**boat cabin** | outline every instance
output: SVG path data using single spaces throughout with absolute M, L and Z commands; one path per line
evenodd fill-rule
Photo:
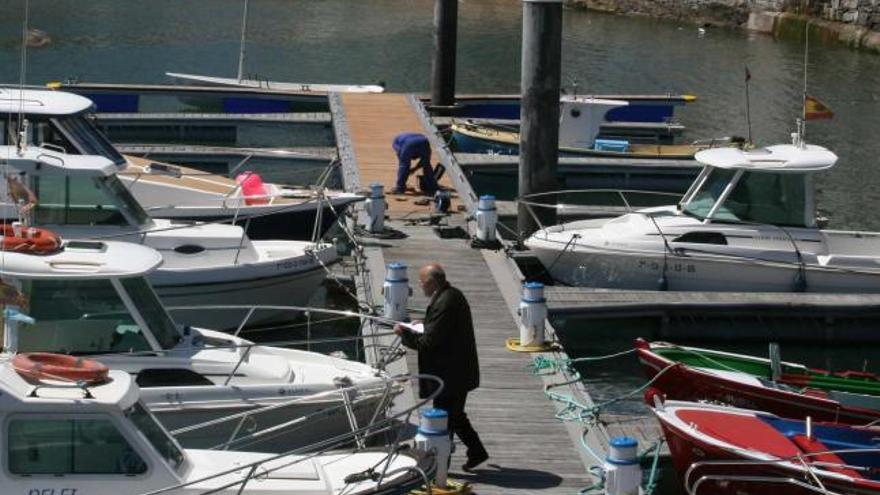
M 606 122 L 605 116 L 608 111 L 629 105 L 628 101 L 599 99 L 588 97 L 563 96 L 560 100 L 559 146 L 565 148 L 596 149 L 602 149 L 603 143 L 597 143 L 596 138 L 599 134 L 602 124 Z M 612 146 L 616 143 L 610 141 L 604 144 Z M 617 150 L 611 149 L 611 151 L 626 151 L 625 149 Z
M 105 382 L 87 386 L 57 383 L 35 382 L 19 374 L 7 359 L 0 366 L 0 415 L 2 455 L 5 459 L 1 484 L 7 493 L 46 493 L 72 495 L 86 487 L 91 479 L 94 487 L 101 486 L 101 493 L 130 493 L 132 481 L 144 487 L 158 488 L 176 484 L 186 477 L 192 467 L 184 451 L 140 401 L 137 387 L 128 373 L 111 369 Z
M 116 165 L 105 157 L 90 155 L 69 155 L 42 148 L 28 148 L 19 152 L 10 147 L 0 147 L 0 153 L 9 158 L 4 161 L 12 168 L 6 180 L 0 181 L 0 197 L 7 198 L 11 181 L 17 181 L 26 186 L 37 200 L 29 223 L 36 225 L 53 225 L 110 226 L 129 227 L 136 231 L 148 229 L 154 224 L 145 210 L 118 178 Z M 21 211 L 21 205 L 4 202 L 4 218 L 17 218 Z
M 737 222 L 811 228 L 815 227 L 815 200 L 812 179 L 812 173 L 830 168 L 837 162 L 837 156 L 822 146 L 787 144 L 747 150 L 736 148 L 714 148 L 697 152 L 695 159 L 705 165 L 698 177 L 682 198 L 678 206 L 679 211 L 707 223 L 714 222 Z
M 126 352 L 145 353 L 172 349 L 184 340 L 184 336 L 168 314 L 145 277 L 163 261 L 156 250 L 135 244 L 118 242 L 67 241 L 60 252 L 44 256 L 5 252 L 3 265 L 0 271 L 3 283 L 20 291 L 27 304 L 18 310 L 27 314 L 34 322 L 24 322 L 8 317 L 4 322 L 4 349 L 8 351 L 43 351 L 79 355 Z
M 28 89 L 7 88 L 0 88 L 0 145 L 15 146 L 19 140 L 19 133 L 24 132 L 26 145 L 51 149 L 70 155 L 100 155 L 122 169 L 126 166 L 126 159 L 94 125 L 90 119 L 95 106 L 91 100 L 75 94 L 55 91 Z M 21 114 L 26 121 L 26 125 L 20 127 L 19 118 Z

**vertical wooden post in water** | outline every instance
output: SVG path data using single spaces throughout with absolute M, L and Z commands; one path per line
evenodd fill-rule
M 519 196 L 557 190 L 556 174 L 558 158 L 559 106 L 561 75 L 562 0 L 523 0 L 523 20 L 521 98 L 521 121 L 519 167 Z M 520 204 L 518 210 L 518 230 L 521 236 L 527 236 L 539 228 L 537 224 L 524 205 Z M 556 213 L 555 209 L 531 207 L 544 226 L 556 224 Z M 543 203 L 556 203 L 546 196 L 539 199 Z
M 435 0 L 434 23 L 434 47 L 432 73 L 432 98 L 431 102 L 433 106 L 451 106 L 455 104 L 456 51 L 457 35 L 457 22 L 458 0 Z

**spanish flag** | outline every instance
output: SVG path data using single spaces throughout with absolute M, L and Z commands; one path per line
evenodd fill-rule
M 832 119 L 833 113 L 828 106 L 812 96 L 805 96 L 804 105 L 804 116 L 806 120 Z

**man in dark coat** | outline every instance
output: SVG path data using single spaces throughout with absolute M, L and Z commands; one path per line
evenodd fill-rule
M 437 376 L 442 379 L 444 384 L 442 391 L 434 400 L 434 407 L 446 410 L 449 416 L 449 427 L 450 437 L 454 432 L 467 447 L 467 462 L 461 467 L 467 472 L 489 458 L 488 454 L 477 433 L 473 428 L 464 410 L 468 393 L 479 386 L 479 366 L 471 314 L 468 302 L 461 291 L 451 286 L 446 280 L 445 273 L 439 264 L 431 264 L 423 266 L 419 273 L 419 280 L 425 296 L 430 298 L 424 322 L 424 333 L 418 334 L 399 324 L 394 329 L 401 337 L 404 345 L 418 351 L 419 373 Z M 434 381 L 422 380 L 420 384 L 420 395 L 423 399 L 436 391 L 436 385 Z

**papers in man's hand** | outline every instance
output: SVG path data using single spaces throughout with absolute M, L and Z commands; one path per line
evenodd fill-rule
M 402 326 L 417 334 L 424 334 L 424 327 L 423 323 L 419 322 L 420 323 L 401 323 Z

